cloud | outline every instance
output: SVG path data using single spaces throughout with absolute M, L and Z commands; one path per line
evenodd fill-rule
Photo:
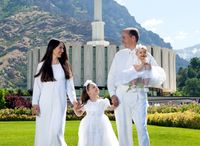
M 191 35 L 188 35 L 190 34 L 183 31 L 178 31 L 180 32 L 177 32 L 173 35 L 168 36 L 164 37 L 163 38 L 165 42 L 167 42 L 171 43 L 171 44 L 173 47 L 175 49 L 180 48 L 178 49 L 183 48 L 185 47 L 181 47 L 179 46 L 184 44 L 185 46 L 189 46 L 187 45 L 186 45 L 186 41 L 187 43 L 190 39 Z M 184 40 L 188 39 L 187 40 L 187 41 Z
M 181 31 L 179 32 L 173 36 L 171 36 L 163 37 L 163 38 L 165 42 L 174 43 L 178 41 L 178 42 L 183 40 L 187 38 L 188 38 L 188 33 Z
M 142 26 L 143 27 L 149 30 L 155 31 L 157 29 L 158 25 L 162 24 L 163 22 L 163 20 L 153 18 L 148 20 L 147 20 L 141 23 L 143 24 L 141 24 Z
M 195 34 L 199 34 L 200 32 L 199 28 L 198 30 L 197 28 L 195 31 Z
M 189 35 L 185 32 L 181 31 L 174 37 L 176 40 L 182 40 L 187 38 L 188 36 Z
M 169 37 L 164 37 L 164 41 L 166 42 L 173 43 L 174 41 L 174 39 L 172 37 L 168 36 Z

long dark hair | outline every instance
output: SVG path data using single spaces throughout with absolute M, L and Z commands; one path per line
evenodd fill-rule
M 59 61 L 63 69 L 65 74 L 65 78 L 68 79 L 72 77 L 72 72 L 70 64 L 69 65 L 68 55 L 66 51 L 66 48 L 63 42 L 59 41 L 60 40 L 51 39 L 48 44 L 45 55 L 44 56 L 41 61 L 43 64 L 41 68 L 37 74 L 33 77 L 38 77 L 41 73 L 41 81 L 44 82 L 52 81 L 56 81 L 53 74 L 52 65 L 52 57 L 53 51 L 61 42 L 64 45 L 63 52 L 60 58 L 58 58 Z
M 88 85 L 83 87 L 83 88 L 81 96 L 81 100 L 82 104 L 86 104 L 87 102 L 90 98 L 87 92 L 89 89 L 90 84 L 88 84 Z

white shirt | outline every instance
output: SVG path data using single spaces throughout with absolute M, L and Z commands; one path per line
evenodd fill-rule
M 109 93 L 110 93 L 110 96 L 116 95 L 116 89 L 118 85 L 122 84 L 126 84 L 129 83 L 134 77 L 141 73 L 139 72 L 138 72 L 134 69 L 133 65 L 137 60 L 135 49 L 132 50 L 127 48 L 122 50 L 121 50 L 116 53 L 110 68 L 110 71 L 109 71 L 107 84 Z M 149 52 L 147 56 L 147 57 L 151 65 L 157 66 L 157 64 L 155 60 L 151 54 Z

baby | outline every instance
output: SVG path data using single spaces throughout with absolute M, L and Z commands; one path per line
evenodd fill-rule
M 142 79 L 142 82 L 144 86 L 144 91 L 147 92 L 148 92 L 148 86 L 150 78 L 151 68 L 151 66 L 147 57 L 147 50 L 146 46 L 142 45 L 141 45 L 136 48 L 136 52 L 137 60 L 136 58 L 133 64 L 133 68 L 134 67 L 136 71 L 140 72 L 139 76 L 131 81 L 132 89 L 133 90 L 135 90 L 137 82 Z

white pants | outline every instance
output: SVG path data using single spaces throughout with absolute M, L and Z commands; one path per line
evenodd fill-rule
M 132 120 L 133 120 L 136 126 L 137 131 L 138 135 L 139 143 L 140 146 L 150 146 L 149 139 L 147 128 L 147 118 L 146 120 L 148 103 L 147 99 L 147 95 L 142 89 L 139 91 L 134 92 L 130 89 L 127 93 L 128 86 L 119 86 L 117 89 L 116 95 L 118 96 L 119 100 L 119 105 L 115 110 L 115 114 L 117 126 L 119 143 L 119 146 L 133 146 L 132 131 Z

